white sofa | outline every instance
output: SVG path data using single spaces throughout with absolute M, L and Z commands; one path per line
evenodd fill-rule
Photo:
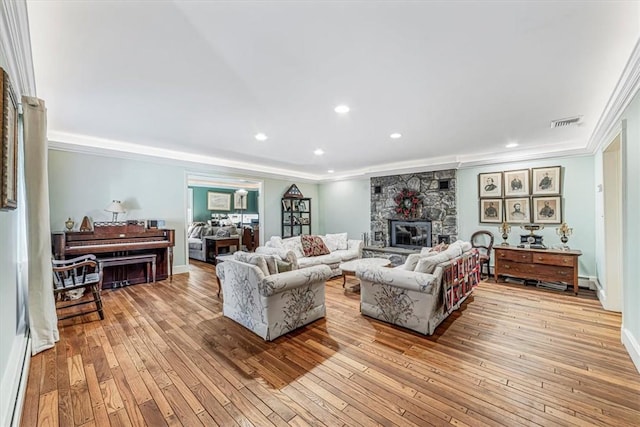
M 189 258 L 193 258 L 202 261 L 206 261 L 206 245 L 205 238 L 215 240 L 221 238 L 221 239 L 236 238 L 238 239 L 238 247 L 240 244 L 240 236 L 235 226 L 210 226 L 205 223 L 200 222 L 198 223 L 192 223 L 188 229 L 187 234 L 189 249 Z
M 223 314 L 254 332 L 265 340 L 270 341 L 297 328 L 324 317 L 326 313 L 325 298 L 325 282 L 331 275 L 330 269 L 323 265 L 271 274 L 267 271 L 277 271 L 277 267 L 268 267 L 265 260 L 268 256 L 236 252 L 233 259 L 226 260 L 216 266 L 216 272 L 221 284 L 223 295 Z
M 356 276 L 361 280 L 361 313 L 365 315 L 428 335 L 433 334 L 436 328 L 453 310 L 458 309 L 480 280 L 480 274 L 477 249 L 471 247 L 471 243 L 458 241 L 451 245 L 447 250 L 437 253 L 428 253 L 429 248 L 424 248 L 420 254 L 411 254 L 404 264 L 395 268 L 371 267 L 356 271 Z
M 338 266 L 344 262 L 362 257 L 362 252 L 364 245 L 362 240 L 347 239 L 347 233 L 338 233 L 320 236 L 329 250 L 330 254 L 306 257 L 304 254 L 300 236 L 292 237 L 283 239 L 278 236 L 271 237 L 269 241 L 263 246 L 258 247 L 254 252 L 263 254 L 276 255 L 283 259 L 288 251 L 292 251 L 296 255 L 298 267 L 305 268 L 317 265 L 328 265 L 332 272 L 332 276 L 337 276 L 342 273 Z

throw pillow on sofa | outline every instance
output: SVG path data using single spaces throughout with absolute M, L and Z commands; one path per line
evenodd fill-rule
M 305 257 L 309 257 L 330 254 L 330 251 L 327 247 L 323 241 L 320 236 L 308 235 L 301 235 L 301 242 L 303 250 Z
M 234 252 L 234 259 L 243 262 L 255 265 L 259 267 L 262 270 L 264 275 L 267 276 L 278 273 L 277 265 L 275 256 L 255 254 L 241 251 Z
M 325 234 L 327 235 L 322 237 L 328 249 L 332 252 L 338 250 L 346 250 L 348 247 L 347 233 L 339 233 L 335 234 Z
M 288 251 L 290 250 L 294 252 L 297 257 L 301 258 L 305 256 L 302 246 L 300 236 L 295 236 L 297 237 L 293 237 L 282 239 L 282 244 L 284 249 Z
M 438 264 L 448 261 L 450 259 L 446 253 L 442 252 L 432 256 L 426 257 L 422 257 L 418 262 L 416 266 L 414 271 L 422 273 L 434 274 L 433 273 L 435 269 Z
M 189 238 L 194 238 L 199 239 L 202 237 L 202 233 L 204 226 L 202 225 L 198 225 L 193 228 L 191 233 L 189 236 Z
M 402 269 L 409 271 L 414 271 L 417 265 L 417 264 L 421 258 L 420 254 L 409 254 L 405 262 L 402 267 Z

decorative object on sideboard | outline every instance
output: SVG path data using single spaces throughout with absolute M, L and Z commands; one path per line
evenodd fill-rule
M 570 249 L 567 245 L 568 240 L 568 236 L 572 236 L 572 228 L 569 228 L 567 224 L 566 223 L 562 223 L 560 227 L 556 228 L 556 234 L 561 237 L 561 241 L 563 245 L 562 249 L 564 250 L 568 250 Z
M 11 210 L 17 208 L 17 194 L 18 184 L 17 180 L 18 148 L 18 102 L 12 88 L 8 74 L 0 67 L 0 210 Z
M 65 226 L 68 231 L 72 231 L 73 228 L 75 224 L 75 222 L 69 217 L 67 221 L 64 222 Z
M 529 231 L 529 235 L 521 235 L 521 243 L 518 247 L 522 248 L 541 249 L 546 249 L 546 247 L 543 243 L 541 235 L 535 234 L 535 232 L 544 230 L 544 225 L 531 223 L 532 224 L 528 224 L 522 225 L 519 227 L 524 230 Z
M 405 188 L 398 193 L 395 197 L 394 200 L 396 204 L 396 213 L 401 214 L 405 219 L 410 218 L 416 218 L 419 208 L 421 201 L 420 197 L 417 191 Z
M 509 243 L 507 242 L 511 228 L 511 227 L 508 222 L 504 221 L 498 228 L 501 233 L 501 238 L 502 236 L 503 241 L 500 246 L 509 246 Z
M 112 222 L 117 222 L 117 218 L 118 214 L 126 212 L 120 200 L 113 200 L 105 209 L 105 211 L 113 213 L 112 214 Z
M 92 231 L 92 228 L 91 223 L 88 217 L 89 216 L 84 216 L 84 217 L 81 223 L 79 231 L 83 232 Z

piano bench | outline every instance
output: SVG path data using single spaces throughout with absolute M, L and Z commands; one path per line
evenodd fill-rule
M 156 280 L 156 262 L 157 254 L 144 254 L 142 255 L 132 255 L 97 259 L 101 270 L 106 267 L 127 265 L 143 263 L 147 263 L 147 273 L 146 278 L 148 284 L 151 277 L 154 283 Z

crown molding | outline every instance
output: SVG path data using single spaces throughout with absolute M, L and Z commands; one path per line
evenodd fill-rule
M 26 1 L 22 0 L 0 1 L 0 54 L 13 84 L 21 95 L 36 96 L 35 76 L 32 58 L 28 18 Z
M 151 161 L 183 166 L 193 173 L 203 172 L 203 168 L 207 168 L 206 172 L 211 172 L 211 167 L 215 167 L 215 172 L 225 172 L 238 175 L 288 180 L 295 178 L 307 182 L 317 182 L 321 176 L 311 174 L 307 174 L 289 170 L 251 163 L 203 155 L 141 145 L 125 142 L 92 137 L 82 135 L 56 132 L 48 132 L 49 148 L 56 150 L 135 160 Z
M 587 150 L 593 154 L 602 148 L 604 144 L 608 144 L 616 131 L 620 126 L 620 122 L 622 115 L 640 88 L 640 38 L 636 44 L 616 86 L 608 101 L 587 145 Z
M 563 144 L 541 147 L 524 151 L 436 157 L 382 164 L 370 167 L 352 170 L 337 174 L 327 174 L 321 175 L 307 174 L 296 171 L 208 156 L 117 141 L 59 132 L 49 132 L 49 149 L 87 154 L 184 166 L 190 174 L 211 173 L 214 166 L 216 173 L 224 172 L 241 177 L 250 177 L 289 180 L 294 179 L 312 183 L 316 183 L 366 178 L 371 177 L 450 169 L 461 169 L 485 165 L 563 157 L 573 157 L 593 154 L 578 143 L 570 141 Z

